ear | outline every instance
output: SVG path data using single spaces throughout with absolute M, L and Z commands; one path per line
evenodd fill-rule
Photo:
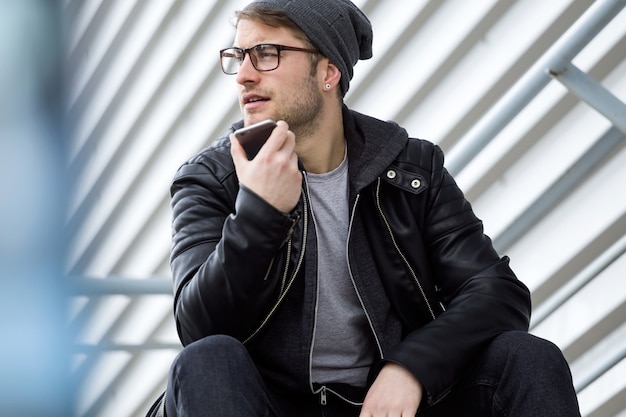
M 337 66 L 336 66 L 328 60 L 325 60 L 326 64 L 322 73 L 323 77 L 322 81 L 322 85 L 330 84 L 332 87 L 332 89 L 339 88 L 339 85 L 342 74 L 341 73 Z

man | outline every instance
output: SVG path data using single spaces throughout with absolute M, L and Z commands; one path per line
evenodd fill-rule
M 371 58 L 372 34 L 370 21 L 348 0 L 269 0 L 253 2 L 237 14 L 234 46 L 221 51 L 222 69 L 236 79 L 243 119 L 229 133 L 181 167 L 172 184 L 173 240 L 171 263 L 175 287 L 175 318 L 184 349 L 171 367 L 165 403 L 167 416 L 481 416 L 577 416 L 579 411 L 568 367 L 558 347 L 527 333 L 530 310 L 529 292 L 509 268 L 507 257 L 499 257 L 457 185 L 444 168 L 441 150 L 429 142 L 409 138 L 404 128 L 351 111 L 342 103 L 357 60 Z M 232 131 L 271 118 L 279 123 L 252 161 Z

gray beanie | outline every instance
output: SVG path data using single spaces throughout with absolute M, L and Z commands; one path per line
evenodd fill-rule
M 368 59 L 372 57 L 372 43 L 373 35 L 370 22 L 363 12 L 349 0 L 256 0 L 246 7 L 257 6 L 281 11 L 297 25 L 301 28 L 315 47 L 334 64 L 338 67 L 342 75 L 341 80 L 341 88 L 344 96 L 349 88 L 349 83 L 353 76 L 353 66 L 361 59 Z

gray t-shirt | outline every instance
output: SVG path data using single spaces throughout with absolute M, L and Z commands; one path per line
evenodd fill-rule
M 318 255 L 318 286 L 315 327 L 311 363 L 312 381 L 319 383 L 346 383 L 355 386 L 365 386 L 368 372 L 375 355 L 375 344 L 363 308 L 358 298 L 348 270 L 347 253 L 347 241 L 349 225 L 348 190 L 348 163 L 346 157 L 342 164 L 332 172 L 321 174 L 306 174 L 317 237 Z

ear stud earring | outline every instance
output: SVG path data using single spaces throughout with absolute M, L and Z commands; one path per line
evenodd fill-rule
M 325 88 L 326 90 L 330 90 L 332 87 L 328 82 L 326 85 L 325 83 Z

